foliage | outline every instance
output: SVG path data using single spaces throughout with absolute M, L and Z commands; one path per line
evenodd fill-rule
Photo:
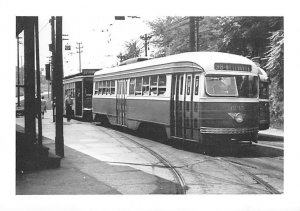
M 271 80 L 270 90 L 271 112 L 271 117 L 272 125 L 278 127 L 283 127 L 283 104 L 284 60 L 284 52 L 283 48 L 284 44 L 283 17 L 260 17 L 234 16 L 236 17 L 227 16 L 225 17 L 204 17 L 199 23 L 199 51 L 218 51 L 231 53 L 241 55 L 251 59 L 266 70 Z M 170 54 L 175 54 L 189 51 L 189 25 L 177 27 L 172 29 L 171 26 L 184 19 L 181 17 L 164 17 L 149 23 L 154 35 L 152 43 L 158 47 L 158 56 L 164 56 Z
M 156 54 L 158 57 L 180 53 L 188 51 L 189 31 L 185 28 L 177 27 L 171 28 L 172 25 L 176 24 L 182 17 L 177 16 L 173 17 L 168 16 L 164 18 L 159 18 L 155 20 L 152 22 L 148 22 L 149 26 L 151 27 L 153 31 L 153 35 L 154 35 L 151 41 L 151 43 L 155 45 L 158 49 L 157 53 Z
M 117 57 L 122 61 L 132 58 L 139 57 L 141 53 L 141 49 L 138 46 L 137 39 L 136 41 L 132 40 L 130 41 L 129 41 L 125 43 L 126 52 L 127 53 L 123 54 L 120 53 Z

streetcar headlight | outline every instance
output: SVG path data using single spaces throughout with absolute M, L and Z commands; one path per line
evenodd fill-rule
M 235 116 L 235 120 L 238 124 L 239 123 L 243 122 L 243 115 L 241 113 L 237 113 Z

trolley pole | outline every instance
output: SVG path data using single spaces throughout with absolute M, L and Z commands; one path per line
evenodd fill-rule
M 56 20 L 56 48 L 55 61 L 54 78 L 56 86 L 55 89 L 57 90 L 55 91 L 56 97 L 56 133 L 55 142 L 56 154 L 62 157 L 64 157 L 64 147 L 63 126 L 63 81 L 62 83 L 63 75 L 63 64 L 62 43 L 62 17 L 57 15 Z

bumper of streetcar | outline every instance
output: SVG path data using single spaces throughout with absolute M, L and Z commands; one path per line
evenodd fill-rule
M 205 127 L 201 127 L 200 130 L 201 136 L 206 138 L 206 142 L 215 141 L 235 141 L 239 142 L 240 141 L 244 141 L 257 142 L 258 131 L 258 127 L 248 128 L 223 128 Z

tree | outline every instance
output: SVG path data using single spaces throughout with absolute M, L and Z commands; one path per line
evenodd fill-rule
M 272 112 L 271 116 L 273 122 L 280 121 L 283 125 L 283 102 L 284 60 L 284 53 L 283 49 L 284 43 L 283 17 L 261 17 L 257 16 L 253 17 L 241 16 L 227 17 L 204 17 L 199 24 L 199 47 L 200 51 L 218 51 L 231 53 L 241 55 L 247 57 L 252 60 L 261 67 L 265 68 L 271 80 L 271 110 L 277 112 Z M 177 23 L 185 18 L 180 17 L 164 17 L 149 23 L 154 35 L 152 43 L 159 47 L 158 55 L 163 56 L 171 54 L 175 54 L 189 51 L 189 32 L 188 23 L 185 27 L 179 24 L 175 27 Z
M 125 43 L 126 53 L 124 54 L 120 53 L 117 57 L 122 61 L 132 58 L 139 57 L 141 53 L 141 49 L 138 46 L 138 41 L 130 40 L 132 41 L 129 41 Z
M 153 36 L 151 42 L 154 45 L 158 48 L 158 52 L 156 53 L 156 57 L 158 57 L 175 54 L 185 52 L 189 50 L 188 44 L 189 32 L 186 27 L 171 27 L 175 24 L 179 22 L 182 18 L 183 17 L 175 16 L 176 17 L 166 16 L 168 17 L 159 18 L 151 22 L 148 22 L 149 26 L 151 27 L 153 31 L 152 32 Z

